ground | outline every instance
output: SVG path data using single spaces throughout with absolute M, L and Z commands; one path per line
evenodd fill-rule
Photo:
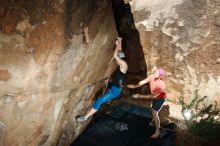
M 175 123 L 177 127 L 176 140 L 176 146 L 204 146 L 195 135 L 193 135 L 188 131 L 186 126 L 183 120 L 183 118 L 181 114 L 181 105 L 167 101 L 166 101 L 165 105 L 164 105 L 159 114 L 161 121 L 161 125 L 164 125 L 168 123 Z M 107 104 L 102 107 L 102 111 L 95 115 L 94 119 L 102 115 L 106 108 L 110 107 L 108 106 L 113 106 L 117 104 L 122 101 L 124 101 L 141 106 L 147 108 L 149 108 L 151 103 L 151 100 L 143 99 L 135 99 L 131 97 L 127 98 L 128 97 L 120 97 L 120 98 L 111 102 Z M 208 144 L 211 146 L 216 146 L 220 145 L 220 140 L 216 139 L 218 140 L 211 141 L 213 142 Z

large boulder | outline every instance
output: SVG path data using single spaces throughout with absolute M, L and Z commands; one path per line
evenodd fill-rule
M 56 145 L 59 138 L 64 137 L 67 142 L 60 145 L 66 145 L 76 137 L 85 125 L 77 124 L 74 117 L 85 111 L 91 105 L 94 94 L 100 87 L 94 86 L 86 87 L 89 85 L 104 78 L 108 73 L 107 68 L 114 69 L 109 62 L 112 59 L 114 42 L 116 38 L 117 34 L 110 0 L 37 0 L 0 0 L 0 87 L 0 119 L 5 125 L 5 145 L 10 146 L 32 146 L 41 145 L 43 146 Z
M 209 97 L 208 101 L 212 101 L 216 100 L 219 101 L 220 95 L 220 38 L 220 1 L 216 0 L 153 0 L 124 0 L 130 7 L 133 17 L 136 29 L 137 29 L 140 35 L 140 41 L 143 49 L 148 72 L 150 75 L 156 67 L 162 67 L 166 70 L 168 75 L 165 79 L 167 84 L 167 90 L 169 94 L 169 98 L 175 102 L 182 91 L 186 96 L 186 100 L 190 100 L 190 94 L 192 94 L 195 89 L 199 89 L 199 93 L 202 95 L 206 95 Z M 122 23 L 129 23 L 125 16 L 125 20 L 121 20 Z

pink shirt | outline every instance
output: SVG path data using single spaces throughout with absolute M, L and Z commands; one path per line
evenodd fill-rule
M 147 77 L 146 81 L 149 82 L 152 95 L 153 94 L 162 94 L 160 93 L 164 92 L 165 88 L 165 82 L 161 79 L 156 79 L 155 80 L 154 75 L 149 75 L 151 76 Z

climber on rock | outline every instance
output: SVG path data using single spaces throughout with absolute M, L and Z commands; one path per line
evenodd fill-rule
M 125 55 L 123 52 L 119 51 L 121 52 L 118 51 L 121 50 L 121 38 L 118 38 L 116 41 L 116 48 L 114 52 L 114 56 L 113 56 L 116 61 L 118 68 L 117 68 L 113 77 L 113 80 L 107 92 L 96 101 L 91 109 L 85 116 L 81 116 L 76 119 L 78 122 L 82 122 L 86 120 L 94 114 L 100 109 L 101 105 L 112 100 L 116 98 L 121 94 L 125 77 L 125 75 L 128 69 L 128 67 L 127 63 L 123 60 L 121 59 L 125 57 Z
M 156 129 L 155 133 L 150 137 L 153 138 L 158 138 L 160 135 L 160 120 L 158 114 L 161 109 L 162 108 L 165 101 L 166 96 L 165 89 L 165 83 L 163 79 L 163 78 L 165 75 L 165 71 L 161 68 L 159 69 L 157 69 L 155 73 L 149 76 L 145 79 L 139 82 L 138 84 L 134 85 L 127 85 L 127 87 L 132 89 L 137 88 L 147 83 L 151 84 L 150 85 L 151 93 L 153 95 L 143 95 L 137 94 L 133 95 L 133 98 L 151 98 L 152 100 L 151 107 L 153 118 L 154 122 L 155 120 Z

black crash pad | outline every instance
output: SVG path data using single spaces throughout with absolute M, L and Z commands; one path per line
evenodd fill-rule
M 150 114 L 150 110 L 145 108 L 130 104 L 131 103 L 121 102 L 117 106 L 108 108 L 107 110 L 110 114 L 100 117 L 94 124 L 87 128 L 83 134 L 73 143 L 72 142 L 71 146 L 175 146 L 175 133 L 171 131 L 165 131 L 164 136 L 160 138 L 156 139 L 151 139 L 150 136 L 154 133 L 155 127 L 149 125 L 151 121 Z M 171 129 L 175 128 L 175 124 L 170 124 L 162 126 Z

